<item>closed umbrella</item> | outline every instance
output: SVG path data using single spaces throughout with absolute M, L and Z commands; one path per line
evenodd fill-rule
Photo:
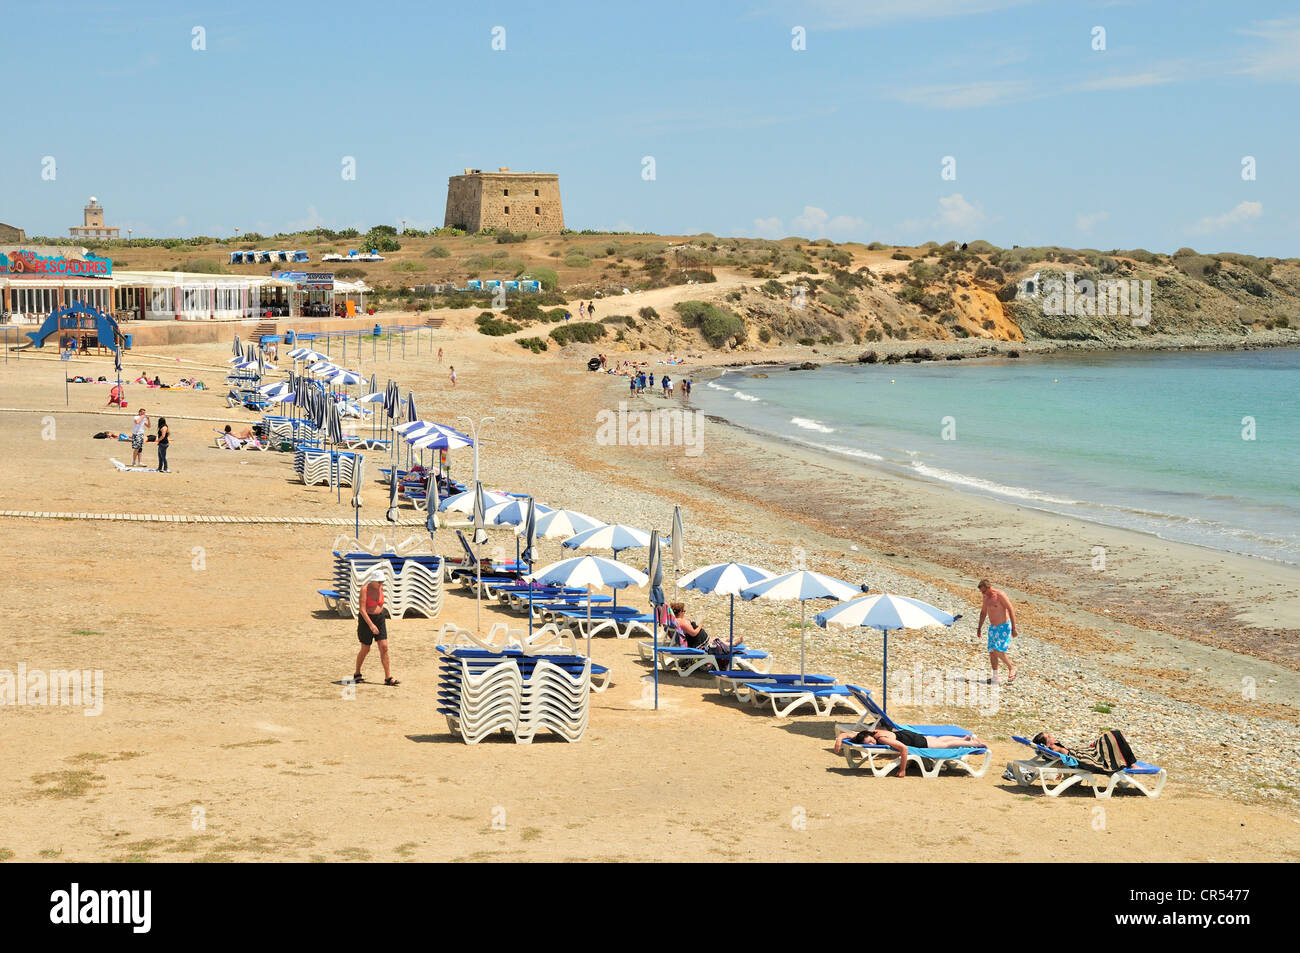
M 739 593 L 743 599 L 763 598 L 784 600 L 797 599 L 801 607 L 801 659 L 800 670 L 801 684 L 805 674 L 806 602 L 811 599 L 831 599 L 842 600 L 849 599 L 862 592 L 861 588 L 841 580 L 811 571 L 800 570 L 758 582 L 743 589 Z
M 536 522 L 539 505 L 531 495 L 528 499 L 522 523 L 522 532 L 524 548 L 520 557 L 526 562 L 531 572 L 535 558 L 536 536 Z M 533 621 L 532 612 L 532 588 L 530 584 L 529 595 L 529 635 L 531 638 Z M 517 502 L 503 505 L 505 507 L 517 506 Z M 503 523 L 509 520 L 498 520 Z M 517 538 L 517 553 L 519 543 Z M 498 511 L 501 507 L 494 507 Z
M 889 594 L 877 594 L 851 600 L 817 614 L 814 620 L 820 627 L 866 627 L 878 629 L 883 636 L 882 674 L 883 710 L 887 712 L 888 633 L 892 630 L 924 628 L 933 625 L 952 626 L 961 615 L 953 615 L 918 600 Z
M 362 504 L 361 497 L 362 477 L 364 465 L 364 456 L 358 456 L 355 462 L 353 481 L 353 496 L 352 503 L 355 513 L 354 521 L 356 538 L 359 539 L 359 515 Z
M 431 540 L 431 545 L 437 525 L 437 507 L 439 500 L 437 473 L 431 471 L 428 475 L 425 490 L 426 519 L 425 524 Z
M 525 579 L 547 585 L 583 587 L 590 591 L 595 588 L 610 588 L 616 591 L 631 585 L 644 586 L 649 579 L 646 575 L 633 567 L 613 560 L 588 555 L 560 561 L 529 574 Z M 587 656 L 590 657 L 591 604 L 588 598 L 587 607 Z
M 647 573 L 650 585 L 649 600 L 654 618 L 653 629 L 653 648 L 654 706 L 657 711 L 659 685 L 658 628 L 660 615 L 665 601 L 662 584 L 663 576 L 661 553 L 658 532 L 650 532 L 649 555 Z
M 481 545 L 487 542 L 489 538 L 484 525 L 486 505 L 484 492 L 481 481 L 476 481 L 473 493 L 473 532 L 472 539 L 475 545 Z M 476 563 L 476 629 L 481 632 L 481 599 L 482 595 L 481 578 L 481 558 Z
M 675 571 L 681 571 L 684 558 L 684 529 L 682 521 L 680 505 L 675 504 L 673 510 L 673 517 L 670 537 L 672 558 Z
M 390 470 L 390 482 L 389 504 L 386 514 L 386 519 L 390 522 L 395 523 L 399 521 L 398 508 L 398 477 L 396 468 L 395 467 Z

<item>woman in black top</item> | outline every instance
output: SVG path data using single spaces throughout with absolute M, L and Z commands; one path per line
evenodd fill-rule
M 898 778 L 905 777 L 908 762 L 909 748 L 940 749 L 973 748 L 987 748 L 986 744 L 973 735 L 965 736 L 945 735 L 927 736 L 906 728 L 899 726 L 892 729 L 877 728 L 864 730 L 857 733 L 843 732 L 837 736 L 834 749 L 837 755 L 841 752 L 843 742 L 850 739 L 857 744 L 882 746 L 891 748 L 899 754 Z
M 167 460 L 167 452 L 169 445 L 170 431 L 165 418 L 160 417 L 158 421 L 157 449 L 158 457 L 158 468 L 159 472 L 165 473 L 169 472 Z

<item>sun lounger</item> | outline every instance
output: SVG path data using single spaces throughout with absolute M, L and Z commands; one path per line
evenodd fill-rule
M 721 695 L 737 695 L 744 687 L 746 683 L 756 683 L 792 684 L 802 681 L 807 684 L 832 685 L 837 681 L 834 677 L 815 674 L 809 674 L 802 677 L 798 674 L 766 674 L 740 668 L 732 669 L 715 670 L 710 673 L 714 678 Z M 748 692 L 745 697 L 741 697 L 737 700 L 746 701 Z
M 970 747 L 935 749 L 908 747 L 907 764 L 915 764 L 923 777 L 936 778 L 945 767 L 958 769 L 976 778 L 984 777 L 991 763 L 992 754 L 988 748 Z M 852 685 L 846 687 L 862 709 L 862 716 L 857 724 L 851 726 L 837 725 L 835 730 L 857 732 L 868 728 L 883 727 L 890 729 L 906 728 L 930 736 L 946 735 L 968 736 L 973 734 L 967 730 L 954 725 L 903 725 L 892 720 L 876 704 L 869 691 Z M 895 750 L 887 746 L 861 744 L 846 739 L 842 744 L 842 753 L 849 767 L 855 769 L 865 765 L 874 777 L 885 777 L 898 769 L 901 759 Z M 967 760 L 970 756 L 983 754 L 983 761 L 977 764 Z
M 1128 768 L 1111 774 L 1094 772 L 1080 765 L 1067 763 L 1067 756 L 1019 736 L 1012 739 L 1035 750 L 1034 758 L 1008 762 L 1007 769 L 1020 786 L 1032 786 L 1036 781 L 1048 797 L 1056 797 L 1073 786 L 1082 785 L 1089 787 L 1096 798 L 1109 798 L 1117 788 L 1132 788 L 1151 798 L 1158 798 L 1167 780 L 1166 769 L 1141 761 Z
M 743 683 L 737 689 L 737 698 L 747 700 L 753 705 L 760 707 L 769 703 L 776 717 L 787 717 L 793 712 L 805 706 L 811 707 L 816 715 L 830 715 L 836 706 L 842 706 L 859 714 L 863 712 L 862 704 L 842 685 L 827 685 L 815 682 L 771 683 L 752 681 Z
M 772 662 L 768 653 L 749 649 L 742 643 L 737 643 L 730 654 L 715 655 L 704 650 L 677 646 L 659 646 L 656 654 L 652 642 L 638 642 L 638 651 L 643 661 L 650 661 L 653 654 L 660 670 L 684 677 L 688 677 L 700 671 L 711 672 L 716 670 L 737 671 L 745 670 L 751 678 L 762 677 Z

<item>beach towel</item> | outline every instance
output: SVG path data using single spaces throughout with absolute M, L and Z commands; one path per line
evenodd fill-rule
M 158 472 L 156 468 L 149 468 L 128 466 L 115 458 L 109 458 L 119 472 Z
M 1071 755 L 1077 760 L 1078 765 L 1096 773 L 1112 774 L 1131 766 L 1137 761 L 1124 735 L 1119 730 L 1108 730 L 1084 749 L 1071 751 Z

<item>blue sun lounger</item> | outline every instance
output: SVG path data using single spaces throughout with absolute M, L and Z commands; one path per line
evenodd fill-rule
M 711 672 L 720 693 L 725 696 L 736 695 L 740 701 L 747 701 L 747 691 L 744 697 L 739 696 L 746 683 L 779 684 L 790 684 L 799 683 L 829 686 L 835 684 L 837 679 L 833 677 L 819 674 L 808 674 L 804 676 L 797 674 L 758 674 L 754 671 L 747 671 L 742 669 L 716 670 Z
M 657 665 L 662 671 L 674 673 L 682 677 L 688 677 L 702 670 L 706 672 L 716 670 L 721 666 L 727 666 L 729 671 L 748 670 L 747 674 L 752 678 L 763 675 L 772 662 L 768 653 L 749 649 L 742 643 L 735 643 L 730 653 L 717 656 L 702 649 L 677 646 L 659 646 L 656 653 L 652 642 L 638 642 L 638 650 L 642 660 L 650 661 L 653 656 Z
M 792 682 L 784 683 L 752 681 L 743 683 L 737 688 L 736 697 L 759 707 L 769 702 L 776 717 L 786 717 L 803 706 L 810 706 L 816 715 L 830 715 L 836 706 L 842 706 L 860 715 L 864 712 L 862 706 L 848 690 L 848 686 L 815 682 Z
M 1032 786 L 1036 781 L 1048 797 L 1056 797 L 1074 785 L 1083 785 L 1090 788 L 1096 798 L 1109 798 L 1117 788 L 1132 788 L 1151 798 L 1158 798 L 1167 780 L 1166 769 L 1141 761 L 1126 769 L 1110 774 L 1094 772 L 1082 766 L 1073 758 L 1019 736 L 1012 736 L 1015 741 L 1035 750 L 1035 758 L 1009 762 L 1006 769 L 1020 786 Z
M 992 753 L 988 748 L 967 747 L 947 749 L 908 748 L 908 764 L 916 764 L 922 777 L 936 778 L 944 767 L 957 768 L 976 778 L 984 777 L 991 763 Z M 906 728 L 921 734 L 936 736 L 940 735 L 973 736 L 970 731 L 955 725 L 905 725 L 894 721 L 876 704 L 870 692 L 858 686 L 846 686 L 864 710 L 858 723 L 850 726 L 837 725 L 835 730 L 855 732 L 880 727 L 892 730 Z M 847 740 L 842 743 L 841 751 L 849 768 L 867 767 L 875 777 L 884 777 L 898 769 L 902 759 L 893 748 L 882 745 L 866 745 Z M 985 756 L 981 764 L 972 764 L 967 758 L 981 753 Z

